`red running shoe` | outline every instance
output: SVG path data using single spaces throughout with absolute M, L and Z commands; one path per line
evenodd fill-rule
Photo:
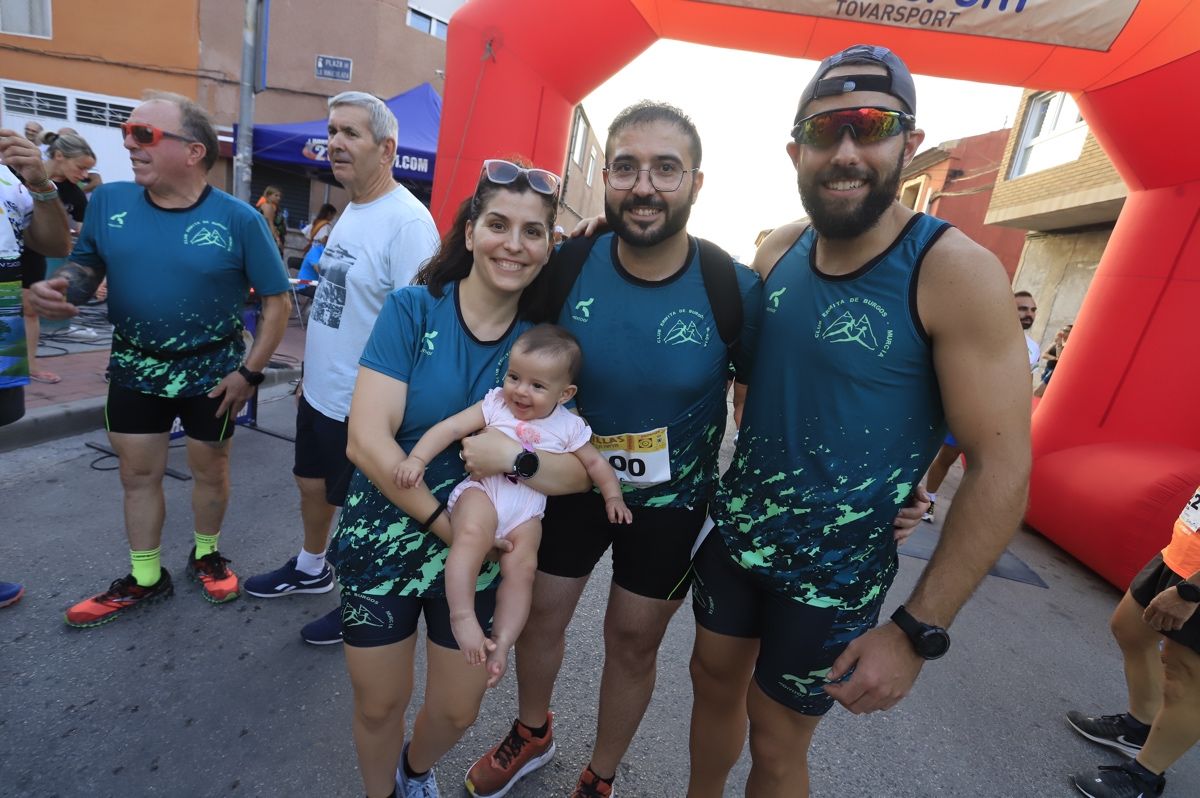
M 238 578 L 228 566 L 229 560 L 216 551 L 197 559 L 193 546 L 187 565 L 187 574 L 190 579 L 200 582 L 204 598 L 211 603 L 218 604 L 234 600 L 239 596 Z
M 118 615 L 139 606 L 151 604 L 173 595 L 173 585 L 169 572 L 162 567 L 159 581 L 152 586 L 144 587 L 139 585 L 131 574 L 115 580 L 106 591 L 80 602 L 68 609 L 65 615 L 65 620 L 68 625 L 77 628 L 89 628 L 98 626 L 116 619 Z

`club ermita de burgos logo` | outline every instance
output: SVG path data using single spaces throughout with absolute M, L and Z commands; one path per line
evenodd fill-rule
M 883 358 L 892 346 L 894 335 L 887 309 L 874 300 L 857 297 L 849 297 L 832 302 L 821 314 L 814 333 L 815 338 L 835 344 L 856 344 Z
M 693 344 L 702 347 L 706 347 L 712 332 L 707 319 L 704 315 L 692 309 L 678 309 L 667 314 L 659 324 L 656 339 L 658 343 L 673 346 L 685 344 Z

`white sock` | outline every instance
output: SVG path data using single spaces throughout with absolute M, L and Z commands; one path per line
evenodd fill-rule
M 305 573 L 314 576 L 321 574 L 324 569 L 326 560 L 324 552 L 318 555 L 312 554 L 302 548 L 297 558 L 296 568 Z

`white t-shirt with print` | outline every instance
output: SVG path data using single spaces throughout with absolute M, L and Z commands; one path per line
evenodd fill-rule
M 387 294 L 410 283 L 420 266 L 432 257 L 439 245 L 439 235 L 429 211 L 402 185 L 371 203 L 348 205 L 330 235 L 318 267 L 322 278 L 315 293 L 307 327 L 303 395 L 310 405 L 327 417 L 340 421 L 347 417 L 358 368 L 358 362 Z

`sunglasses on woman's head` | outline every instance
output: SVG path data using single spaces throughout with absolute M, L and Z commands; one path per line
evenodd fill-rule
M 915 118 L 910 114 L 891 109 L 872 107 L 862 107 L 833 110 L 814 114 L 798 121 L 791 131 L 792 137 L 800 144 L 819 149 L 831 147 L 840 141 L 844 130 L 848 128 L 859 144 L 872 144 L 915 128 Z
M 121 123 L 120 127 L 124 136 L 132 137 L 136 143 L 142 146 L 154 146 L 160 143 L 163 138 L 178 140 L 189 143 L 195 143 L 195 139 L 182 135 L 169 132 L 155 126 L 143 123 L 126 123 Z
M 517 180 L 521 175 L 525 176 L 531 188 L 535 191 L 552 197 L 556 195 L 561 181 L 558 175 L 540 168 L 526 168 L 506 160 L 496 159 L 484 160 L 481 175 L 493 184 L 504 185 L 510 184 Z

